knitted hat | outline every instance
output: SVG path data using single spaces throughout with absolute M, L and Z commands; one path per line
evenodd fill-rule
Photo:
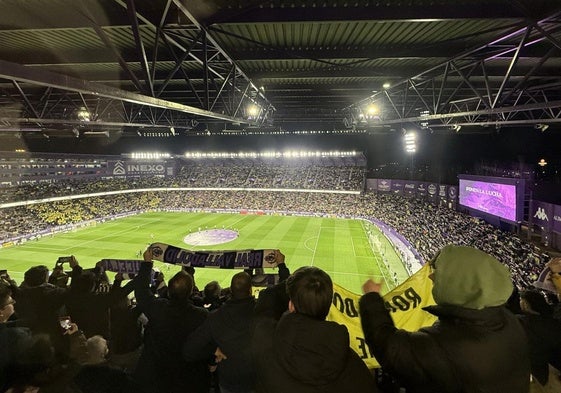
M 434 282 L 432 293 L 436 303 L 440 305 L 453 305 L 471 309 L 481 309 L 505 304 L 514 289 L 508 268 L 490 255 L 475 248 L 461 246 L 449 245 L 443 248 L 431 264 L 435 267 L 433 276 Z

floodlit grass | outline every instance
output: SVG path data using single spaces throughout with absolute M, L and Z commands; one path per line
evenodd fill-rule
M 82 266 L 92 268 L 99 259 L 140 259 L 137 254 L 152 242 L 162 242 L 193 250 L 212 249 L 245 249 L 278 248 L 285 254 L 287 264 L 292 271 L 301 266 L 311 265 L 319 267 L 329 273 L 335 282 L 352 291 L 359 293 L 362 284 L 369 276 L 385 282 L 385 291 L 394 287 L 393 279 L 382 262 L 381 250 L 372 250 L 365 229 L 364 221 L 332 218 L 282 216 L 266 216 L 230 214 L 152 212 L 115 220 L 89 227 L 28 242 L 22 245 L 0 250 L 0 268 L 7 269 L 12 277 L 19 283 L 23 280 L 23 273 L 31 266 L 42 264 L 52 268 L 59 256 L 75 255 Z M 182 240 L 188 233 L 203 229 L 216 228 L 236 229 L 239 233 L 238 238 L 230 242 L 214 246 L 195 247 L 186 245 Z M 235 270 L 197 269 L 195 277 L 197 285 L 201 288 L 209 281 L 216 280 L 224 287 L 229 286 L 229 281 Z M 370 232 L 381 240 L 385 257 L 401 283 L 408 275 L 398 257 L 375 226 Z M 170 265 L 158 264 L 168 279 L 178 268 Z

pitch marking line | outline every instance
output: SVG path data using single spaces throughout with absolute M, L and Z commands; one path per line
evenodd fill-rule
M 317 237 L 316 238 L 316 242 L 315 246 L 313 250 L 311 263 L 310 266 L 313 266 L 314 264 L 315 257 L 319 242 L 319 239 L 321 235 L 321 231 L 322 227 L 320 226 Z
M 318 236 L 313 236 L 311 237 L 310 237 L 304 241 L 304 247 L 310 251 L 310 252 L 314 253 L 315 250 L 312 248 L 308 246 L 308 242 L 314 239 L 316 239 L 316 243 L 317 245 L 317 240 Z

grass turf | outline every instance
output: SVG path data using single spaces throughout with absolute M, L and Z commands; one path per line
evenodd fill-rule
M 301 266 L 313 265 L 323 269 L 330 274 L 334 282 L 356 293 L 360 293 L 362 284 L 369 276 L 384 282 L 384 292 L 394 287 L 393 274 L 388 272 L 382 261 L 382 251 L 388 263 L 400 283 L 407 278 L 407 274 L 397 254 L 375 227 L 371 227 L 372 236 L 377 236 L 381 243 L 381 250 L 371 248 L 365 228 L 371 225 L 362 221 L 333 218 L 283 216 L 266 216 L 231 214 L 151 212 L 98 224 L 90 227 L 33 240 L 18 246 L 0 249 L 0 269 L 7 269 L 10 275 L 20 284 L 23 280 L 23 273 L 31 266 L 42 264 L 52 268 L 59 256 L 75 255 L 82 267 L 92 267 L 101 259 L 139 259 L 137 254 L 150 243 L 161 242 L 195 250 L 209 249 L 224 250 L 228 249 L 277 248 L 286 255 L 286 262 L 291 271 Z M 238 238 L 230 242 L 213 246 L 188 246 L 182 240 L 189 232 L 216 228 L 236 229 L 239 233 Z M 229 286 L 229 281 L 235 270 L 197 269 L 195 280 L 200 289 L 209 281 L 216 280 L 224 287 Z M 178 268 L 170 265 L 158 264 L 168 280 Z

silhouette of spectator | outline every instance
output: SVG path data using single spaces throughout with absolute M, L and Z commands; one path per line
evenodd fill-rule
M 504 305 L 514 290 L 508 268 L 489 255 L 473 248 L 449 245 L 443 248 L 431 263 L 434 283 L 432 293 L 437 305 L 424 308 L 439 319 L 433 326 L 421 329 L 417 332 L 407 332 L 396 328 L 380 294 L 381 285 L 370 280 L 363 285 L 364 294 L 360 300 L 360 314 L 366 341 L 381 366 L 410 392 L 437 392 L 478 391 L 524 393 L 529 391 L 530 366 L 527 340 L 523 328 L 516 318 Z
M 540 384 L 546 385 L 549 377 L 549 363 L 558 364 L 561 356 L 561 322 L 557 320 L 553 319 L 553 309 L 546 301 L 544 297 L 540 292 L 534 290 L 522 291 L 520 297 L 520 306 L 523 313 L 519 317 L 528 335 L 530 354 L 532 375 L 537 379 Z
M 69 314 L 82 330 L 87 338 L 100 335 L 107 339 L 110 339 L 110 318 L 109 313 L 110 307 L 118 302 L 121 298 L 125 298 L 134 288 L 132 283 L 127 284 L 125 287 L 115 286 L 107 293 L 100 293 L 95 291 L 99 281 L 98 279 L 99 273 L 98 267 L 93 270 L 83 271 L 78 265 L 73 273 L 69 296 L 67 297 L 66 304 Z
M 316 267 L 302 267 L 295 271 L 286 281 L 286 289 L 289 299 L 288 312 L 278 320 L 274 319 L 275 312 L 270 309 L 275 307 L 274 291 L 268 291 L 268 295 L 263 298 L 259 296 L 252 347 L 256 372 L 256 392 L 297 392 L 301 393 L 314 392 L 341 392 L 370 393 L 378 391 L 374 379 L 364 363 L 349 346 L 349 334 L 345 326 L 325 320 L 332 302 L 333 286 L 331 279 L 325 272 Z M 278 299 L 278 304 L 282 303 L 283 299 Z
M 68 348 L 62 337 L 61 330 L 58 318 L 62 313 L 62 308 L 68 299 L 69 290 L 61 288 L 48 283 L 49 269 L 45 266 L 36 266 L 25 271 L 24 280 L 20 287 L 16 297 L 16 311 L 20 320 L 31 329 L 34 334 L 43 333 L 48 334 L 55 348 L 59 354 L 64 354 L 68 352 Z M 70 263 L 72 270 L 72 277 L 75 277 L 81 270 L 76 259 L 73 256 Z
M 15 321 L 9 321 L 14 313 L 14 307 L 15 301 L 12 297 L 10 287 L 6 284 L 0 281 L 0 371 L 0 391 L 3 392 L 8 388 L 8 367 L 16 361 L 16 350 L 19 343 L 22 339 L 30 337 L 31 333 L 29 329 L 17 327 Z
M 210 377 L 207 362 L 196 361 L 192 362 L 185 361 L 182 356 L 182 349 L 184 340 L 206 320 L 208 312 L 202 308 L 194 306 L 190 298 L 193 290 L 193 277 L 184 271 L 180 271 L 171 278 L 168 283 L 169 298 L 156 298 L 150 290 L 150 275 L 153 266 L 152 259 L 152 252 L 149 247 L 144 254 L 144 259 L 138 275 L 135 279 L 135 294 L 139 310 L 144 313 L 148 320 L 145 332 L 144 345 L 134 376 L 146 392 L 177 393 L 207 393 L 209 389 Z
M 254 368 L 250 348 L 255 300 L 252 294 L 251 278 L 246 272 L 239 272 L 232 277 L 230 286 L 231 298 L 215 311 L 209 314 L 208 318 L 194 333 L 190 335 L 183 349 L 185 359 L 189 361 L 208 359 L 219 349 L 217 359 L 218 365 L 217 369 L 220 388 L 220 393 L 248 393 L 253 392 L 254 376 Z
M 125 371 L 131 373 L 136 367 L 140 353 L 140 348 L 142 344 L 142 327 L 139 318 L 141 314 L 140 310 L 132 304 L 131 300 L 126 296 L 120 296 L 116 303 L 112 304 L 110 310 L 110 317 L 111 339 L 110 345 L 111 357 L 111 363 Z M 118 273 L 115 277 L 112 290 L 121 286 L 123 279 L 122 274 Z M 133 280 L 126 285 L 134 284 Z

